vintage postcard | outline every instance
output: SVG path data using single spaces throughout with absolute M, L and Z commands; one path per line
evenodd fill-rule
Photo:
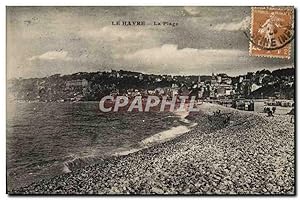
M 113 7 L 38 7 L 17 7 L 7 6 L 7 48 L 7 96 L 6 161 L 7 193 L 11 195 L 50 195 L 54 194 L 71 195 L 77 194 L 96 195 L 295 195 L 295 102 L 294 7 Z

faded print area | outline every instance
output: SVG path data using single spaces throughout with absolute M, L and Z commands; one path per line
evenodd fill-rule
M 290 52 L 290 59 L 284 59 L 249 56 L 249 41 L 244 32 L 250 34 L 251 16 L 251 7 L 7 7 L 7 133 L 6 138 L 7 154 L 7 193 L 12 194 L 161 194 L 216 195 L 243 194 L 266 195 L 272 194 L 295 195 L 294 141 L 295 129 L 295 87 L 294 50 Z M 176 109 L 189 107 L 193 109 Z

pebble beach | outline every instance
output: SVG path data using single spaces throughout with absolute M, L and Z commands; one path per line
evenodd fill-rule
M 291 121 L 291 115 L 277 115 L 268 118 L 266 114 L 236 110 L 213 104 L 204 103 L 199 106 L 201 111 L 196 113 L 190 113 L 187 119 L 196 124 L 186 133 L 163 143 L 159 143 L 147 148 L 125 155 L 120 155 L 100 160 L 97 163 L 73 170 L 68 173 L 42 180 L 8 192 L 10 194 L 109 194 L 113 195 L 128 194 L 165 194 L 169 195 L 182 194 L 193 194 L 197 195 L 212 194 L 216 195 L 239 194 L 282 194 L 295 195 L 294 153 L 294 125 Z M 214 114 L 220 110 L 220 115 Z

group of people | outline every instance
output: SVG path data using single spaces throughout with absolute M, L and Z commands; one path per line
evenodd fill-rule
M 230 115 L 227 113 L 223 113 L 223 117 L 222 115 L 223 119 L 223 124 L 229 124 L 230 122 Z M 221 116 L 222 114 L 221 115 L 221 110 L 217 110 L 219 111 L 214 111 L 213 114 L 215 116 Z
M 276 110 L 276 107 L 275 106 L 271 108 L 270 107 L 266 107 L 264 108 L 264 112 L 268 114 L 267 115 L 270 117 L 271 115 L 272 117 Z

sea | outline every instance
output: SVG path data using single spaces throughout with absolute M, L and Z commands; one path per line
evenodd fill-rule
M 149 112 L 145 113 L 141 112 L 104 113 L 99 111 L 99 102 L 9 102 L 7 105 L 7 133 L 6 137 L 7 179 L 7 185 L 9 190 L 18 188 L 39 180 L 65 173 L 69 173 L 77 167 L 81 167 L 90 164 L 94 163 L 104 158 L 115 155 L 120 151 L 120 149 L 129 151 L 134 148 L 143 141 L 160 132 L 168 130 L 177 127 L 181 129 L 178 118 L 179 117 L 167 112 Z

